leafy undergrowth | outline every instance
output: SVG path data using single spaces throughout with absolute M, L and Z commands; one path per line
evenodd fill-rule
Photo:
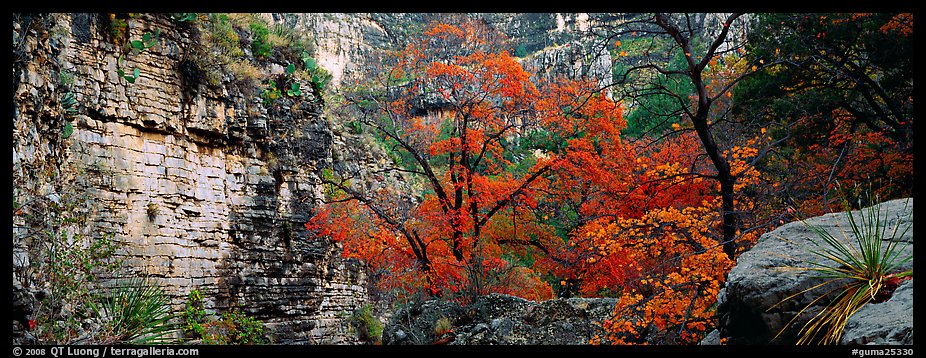
M 180 314 L 183 321 L 183 332 L 193 343 L 197 342 L 208 345 L 244 345 L 269 344 L 270 340 L 267 336 L 262 322 L 235 309 L 221 313 L 218 317 L 205 309 L 202 293 L 197 290 L 193 290 L 189 293 L 185 310 Z

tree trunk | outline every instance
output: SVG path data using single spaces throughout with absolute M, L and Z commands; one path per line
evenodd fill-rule
M 722 237 L 721 241 L 724 251 L 730 259 L 734 258 L 736 247 L 735 240 L 738 218 L 735 210 L 734 201 L 734 188 L 735 178 L 732 176 L 729 164 L 726 159 L 722 156 L 710 130 L 707 120 L 707 113 L 710 106 L 709 102 L 705 105 L 699 104 L 698 110 L 692 121 L 704 149 L 717 171 L 717 179 L 720 183 L 722 204 L 721 209 L 723 223 L 722 226 Z
M 706 154 L 708 155 L 717 171 L 717 179 L 720 183 L 722 204 L 721 209 L 723 223 L 721 243 L 724 251 L 730 259 L 734 259 L 736 248 L 735 240 L 736 236 L 738 216 L 735 210 L 734 199 L 734 188 L 735 178 L 732 174 L 728 161 L 722 156 L 711 131 L 708 119 L 712 102 L 702 78 L 702 73 L 706 65 L 714 55 L 716 49 L 723 43 L 730 25 L 741 14 L 735 13 L 730 15 L 724 23 L 723 30 L 714 40 L 703 58 L 699 61 L 695 61 L 690 41 L 678 27 L 664 14 L 656 14 L 654 18 L 655 23 L 671 35 L 684 53 L 688 66 L 688 76 L 697 91 L 698 99 L 696 110 L 694 114 L 688 113 L 698 135 Z

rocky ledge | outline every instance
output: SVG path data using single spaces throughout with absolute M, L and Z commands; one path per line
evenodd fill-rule
M 541 302 L 535 302 L 508 295 L 493 294 L 477 298 L 475 302 L 465 306 L 445 301 L 428 301 L 419 305 L 408 305 L 395 313 L 383 331 L 383 343 L 395 345 L 424 344 L 479 345 L 491 344 L 514 345 L 567 345 L 588 344 L 592 337 L 604 334 L 600 324 L 611 316 L 618 299 L 586 299 L 580 298 L 558 299 Z
M 726 338 L 728 344 L 795 344 L 801 327 L 828 303 L 825 298 L 815 302 L 782 333 L 777 335 L 799 311 L 832 287 L 827 285 L 798 294 L 824 281 L 811 271 L 790 269 L 809 266 L 808 262 L 818 261 L 819 257 L 812 252 L 820 240 L 808 226 L 801 222 L 792 222 L 762 236 L 751 250 L 742 254 L 729 274 L 726 287 L 718 295 L 719 332 L 711 333 L 703 343 L 717 344 L 721 338 Z M 864 306 L 847 321 L 841 344 L 913 344 L 913 279 L 901 283 L 889 299 L 879 303 L 870 303 Z M 897 242 L 902 258 L 913 254 L 913 198 L 888 201 L 873 207 L 880 215 L 880 228 L 885 230 L 884 246 L 889 239 Z M 804 220 L 808 224 L 820 226 L 837 238 L 853 238 L 848 216 L 844 212 L 825 215 Z M 899 266 L 898 271 L 912 269 L 913 259 Z M 852 212 L 857 221 L 867 209 Z M 895 227 L 900 227 L 895 238 L 890 237 Z M 796 294 L 792 299 L 784 300 Z

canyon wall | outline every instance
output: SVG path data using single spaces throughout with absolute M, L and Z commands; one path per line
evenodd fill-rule
M 278 343 L 352 343 L 341 318 L 365 300 L 364 276 L 357 263 L 341 258 L 338 246 L 305 235 L 303 224 L 321 196 L 317 167 L 331 158 L 332 134 L 322 113 L 321 99 L 312 97 L 267 108 L 256 99 L 223 87 L 211 88 L 186 72 L 192 31 L 163 16 L 142 15 L 128 23 L 128 38 L 141 38 L 145 32 L 161 32 L 154 46 L 119 62 L 120 49 L 105 38 L 102 14 L 55 14 L 21 17 L 14 23 L 14 88 L 13 161 L 14 201 L 27 202 L 36 198 L 58 198 L 70 191 L 87 196 L 88 225 L 79 229 L 92 236 L 108 233 L 123 244 L 117 253 L 134 274 L 152 277 L 165 288 L 176 311 L 182 309 L 188 293 L 195 289 L 203 293 L 207 308 L 221 310 L 236 307 L 267 324 Z M 30 250 L 40 244 L 41 237 L 29 234 L 29 223 L 14 214 L 14 284 L 27 291 L 41 291 L 42 287 L 30 287 L 30 279 L 21 269 L 28 267 Z M 119 76 L 118 68 L 139 68 L 140 75 L 132 84 Z M 66 113 L 60 102 L 67 90 L 78 103 Z M 61 85 L 61 76 L 68 76 L 69 86 Z

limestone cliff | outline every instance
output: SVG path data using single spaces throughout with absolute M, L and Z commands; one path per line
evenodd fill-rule
M 14 43 L 13 156 L 14 202 L 37 202 L 35 198 L 57 198 L 67 191 L 87 194 L 88 226 L 79 229 L 92 236 L 111 232 L 123 245 L 118 253 L 135 273 L 153 277 L 163 285 L 178 311 L 190 289 L 203 291 L 208 309 L 236 307 L 266 323 L 279 343 L 345 343 L 355 339 L 344 331 L 340 317 L 365 300 L 364 277 L 356 263 L 342 260 L 337 247 L 321 240 L 306 237 L 302 225 L 321 194 L 317 167 L 330 160 L 331 133 L 319 98 L 310 97 L 266 108 L 259 100 L 233 89 L 227 80 L 214 88 L 189 72 L 190 51 L 196 38 L 191 29 L 162 15 L 141 15 L 128 23 L 127 38 L 142 38 L 145 32 L 159 32 L 155 46 L 119 61 L 122 50 L 107 39 L 102 14 L 56 14 L 48 15 L 19 15 L 13 22 Z M 35 294 L 44 288 L 30 286 L 29 251 L 40 245 L 41 237 L 33 234 L 28 220 L 14 214 L 14 286 Z M 117 68 L 138 68 L 140 75 L 132 84 L 120 77 Z M 77 104 L 62 106 L 67 91 Z M 69 76 L 68 85 L 62 85 L 59 77 Z M 23 205 L 25 212 L 36 208 Z
M 615 23 L 625 17 L 621 14 L 552 13 L 480 13 L 468 15 L 487 24 L 506 36 L 509 53 L 519 57 L 536 57 L 525 63 L 543 71 L 576 77 L 587 75 L 606 84 L 611 84 L 611 69 L 610 56 L 600 43 L 596 43 L 597 35 L 594 30 L 598 26 Z M 268 20 L 311 34 L 315 41 L 316 55 L 321 65 L 332 72 L 334 82 L 361 79 L 364 74 L 363 70 L 381 51 L 399 49 L 407 43 L 410 34 L 420 31 L 431 21 L 443 18 L 447 14 L 419 13 L 358 13 L 354 14 L 332 13 L 312 13 L 308 14 L 263 14 Z

